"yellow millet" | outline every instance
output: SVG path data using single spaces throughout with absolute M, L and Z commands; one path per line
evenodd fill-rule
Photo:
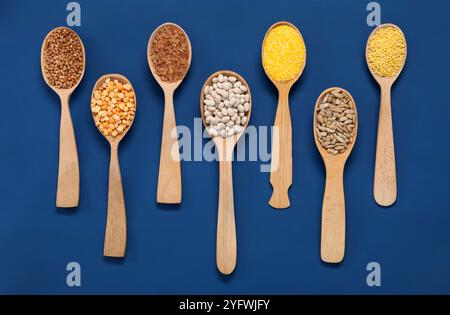
M 367 56 L 369 67 L 374 73 L 382 77 L 392 77 L 398 74 L 404 63 L 406 56 L 406 41 L 401 31 L 395 27 L 391 26 L 387 26 L 379 29 L 370 37 L 368 45 Z
M 293 79 L 298 75 L 305 63 L 306 57 L 306 48 L 302 37 L 298 31 L 289 25 L 280 25 L 272 29 L 267 36 L 263 46 L 263 65 L 269 77 L 273 80 L 279 82 L 288 81 Z

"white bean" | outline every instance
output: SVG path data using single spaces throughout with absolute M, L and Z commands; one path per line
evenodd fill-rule
M 246 86 L 234 76 L 227 76 L 220 74 L 216 77 L 212 78 L 212 85 L 206 85 L 203 91 L 205 95 L 204 104 L 204 114 L 208 132 L 212 137 L 219 136 L 226 137 L 242 131 L 248 120 L 244 113 L 250 110 L 250 97 L 248 87 Z
M 215 101 L 214 100 L 206 99 L 205 98 L 204 103 L 209 106 L 213 106 L 215 105 Z

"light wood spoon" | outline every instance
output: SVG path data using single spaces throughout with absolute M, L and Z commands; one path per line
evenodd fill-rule
M 202 118 L 205 128 L 207 128 L 206 119 L 204 112 L 204 91 L 206 85 L 212 85 L 212 79 L 220 74 L 236 77 L 241 83 L 247 87 L 250 98 L 249 102 L 250 106 L 247 116 L 247 122 L 240 132 L 232 136 L 224 138 L 219 135 L 212 139 L 216 147 L 219 161 L 220 180 L 219 185 L 218 219 L 217 224 L 216 253 L 216 260 L 217 266 L 220 272 L 226 275 L 230 274 L 235 270 L 237 255 L 237 250 L 236 231 L 234 209 L 232 167 L 233 151 L 239 139 L 243 134 L 248 124 L 252 107 L 252 100 L 249 86 L 242 76 L 232 71 L 226 70 L 221 70 L 211 75 L 206 81 L 201 90 L 200 103 L 200 107 Z
M 320 95 L 316 103 L 314 113 L 313 132 L 316 145 L 323 159 L 326 170 L 326 182 L 322 210 L 321 252 L 321 258 L 324 262 L 333 263 L 338 263 L 342 261 L 345 253 L 345 200 L 343 180 L 344 168 L 356 140 L 358 127 L 358 119 L 355 101 L 349 92 L 341 88 L 334 87 L 326 90 Z M 317 127 L 317 109 L 325 95 L 335 89 L 338 89 L 345 93 L 354 104 L 355 118 L 353 141 L 346 149 L 343 153 L 335 155 L 331 154 L 322 146 L 317 137 L 316 129 Z
M 107 219 L 104 246 L 104 256 L 113 257 L 124 257 L 126 249 L 127 230 L 126 225 L 126 211 L 119 160 L 118 151 L 119 144 L 130 129 L 134 120 L 134 116 L 129 127 L 121 134 L 115 137 L 110 135 L 105 137 L 110 145 L 111 151 L 109 177 Z M 129 80 L 124 76 L 119 74 L 107 74 L 98 79 L 94 87 L 91 99 L 94 95 L 94 93 L 107 79 L 116 80 L 123 84 L 131 84 Z M 135 97 L 135 106 L 137 106 L 136 94 L 132 86 Z
M 173 95 L 176 89 L 181 83 L 184 77 L 180 80 L 172 83 L 163 81 L 156 72 L 150 56 L 151 47 L 155 33 L 161 28 L 168 25 L 172 25 L 180 29 L 186 36 L 190 51 L 187 69 L 185 75 L 186 75 L 190 65 L 192 57 L 192 50 L 189 38 L 181 27 L 173 23 L 164 23 L 157 28 L 151 35 L 148 42 L 147 54 L 149 66 L 152 74 L 164 92 L 165 101 L 161 148 L 157 192 L 157 202 L 167 204 L 176 204 L 181 203 L 182 195 L 182 188 L 181 177 L 180 160 L 174 108 Z
M 306 56 L 305 61 L 296 77 L 291 80 L 283 82 L 279 82 L 272 79 L 265 68 L 264 69 L 269 78 L 278 90 L 279 94 L 278 102 L 274 126 L 279 130 L 279 134 L 273 135 L 272 144 L 272 155 L 270 181 L 273 188 L 273 192 L 269 203 L 271 207 L 278 209 L 289 208 L 290 202 L 288 193 L 289 189 L 292 184 L 292 132 L 291 119 L 289 105 L 289 93 L 292 86 L 300 77 L 303 72 L 306 62 Z M 267 37 L 271 30 L 276 27 L 282 25 L 287 25 L 295 29 L 303 40 L 303 38 L 297 27 L 290 23 L 285 21 L 274 23 L 267 31 L 262 46 L 262 61 L 264 57 L 264 45 Z
M 377 139 L 376 158 L 375 162 L 374 183 L 374 197 L 377 203 L 381 206 L 389 206 L 395 203 L 397 196 L 397 187 L 396 172 L 395 153 L 392 121 L 391 100 L 391 90 L 392 86 L 397 79 L 403 69 L 406 60 L 407 48 L 405 50 L 405 58 L 401 68 L 395 76 L 391 77 L 382 77 L 376 74 L 370 67 L 368 60 L 368 48 L 371 37 L 381 28 L 389 26 L 397 29 L 402 33 L 406 44 L 406 39 L 403 33 L 399 27 L 393 24 L 383 24 L 374 29 L 367 42 L 366 49 L 366 58 L 369 69 L 374 78 L 380 86 L 381 94 Z
M 60 97 L 61 103 L 60 139 L 59 150 L 59 165 L 56 203 L 56 207 L 63 208 L 77 207 L 79 202 L 79 188 L 80 184 L 77 148 L 74 130 L 69 107 L 69 101 L 70 97 L 81 81 L 84 75 L 85 67 L 85 49 L 82 41 L 75 31 L 65 27 L 57 27 L 49 32 L 45 38 L 41 50 L 41 68 L 43 77 L 48 86 Z M 52 86 L 45 73 L 45 45 L 50 35 L 58 29 L 67 29 L 76 34 L 81 45 L 84 63 L 82 73 L 77 83 L 72 87 L 68 89 L 62 89 Z

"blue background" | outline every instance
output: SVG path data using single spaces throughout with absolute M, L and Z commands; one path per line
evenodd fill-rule
M 43 82 L 40 67 L 40 48 L 45 35 L 54 27 L 66 24 L 66 1 L 24 1 L 0 0 L 0 93 L 2 100 L 0 119 L 1 158 L 0 163 L 0 293 L 107 294 L 381 294 L 450 293 L 450 162 L 448 75 L 450 71 L 448 31 L 450 2 L 442 0 L 416 1 L 405 0 L 382 1 L 382 22 L 397 23 L 406 34 L 408 45 L 408 62 L 392 93 L 398 181 L 398 201 L 392 208 L 381 208 L 374 203 L 372 188 L 379 100 L 379 89 L 367 70 L 364 57 L 365 43 L 372 29 L 366 25 L 366 1 L 352 0 L 278 1 L 123 1 L 115 0 L 79 1 L 82 8 L 82 27 L 75 27 L 86 47 L 87 65 L 84 79 L 71 98 L 71 109 L 78 147 L 81 177 L 80 207 L 71 210 L 55 209 L 57 175 L 60 107 L 58 98 Z M 164 96 L 148 70 L 146 51 L 149 35 L 161 23 L 171 21 L 181 25 L 189 35 L 194 50 L 190 71 L 175 97 L 177 124 L 193 128 L 195 117 L 199 117 L 199 93 L 204 80 L 212 73 L 221 69 L 235 70 L 244 76 L 251 87 L 253 99 L 252 125 L 269 127 L 274 121 L 277 93 L 263 72 L 260 57 L 261 42 L 268 27 L 278 20 L 290 20 L 302 30 L 308 53 L 306 70 L 292 91 L 290 99 L 293 128 L 294 183 L 290 191 L 292 208 L 282 211 L 271 209 L 267 203 L 271 193 L 269 174 L 260 172 L 261 161 L 234 162 L 234 191 L 238 241 L 238 266 L 231 277 L 220 276 L 215 264 L 215 239 L 218 187 L 218 163 L 202 161 L 182 163 L 183 201 L 180 207 L 159 206 L 155 203 Z M 313 107 L 319 94 L 329 86 L 340 86 L 349 90 L 356 100 L 359 114 L 359 127 L 357 143 L 346 167 L 345 180 L 347 223 L 346 257 L 342 264 L 333 267 L 322 263 L 319 256 L 321 209 L 325 175 L 323 164 L 314 144 L 312 130 Z M 99 76 L 113 72 L 126 74 L 137 91 L 138 109 L 135 123 L 119 148 L 128 219 L 128 244 L 126 258 L 122 261 L 102 258 L 106 217 L 109 146 L 93 124 L 89 108 L 91 89 Z M 382 270 L 382 287 L 371 288 L 366 285 L 366 265 L 373 260 L 381 264 Z M 82 286 L 69 288 L 66 284 L 66 264 L 72 261 L 80 262 L 82 270 Z

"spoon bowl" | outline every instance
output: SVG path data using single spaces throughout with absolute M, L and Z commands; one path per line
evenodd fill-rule
M 349 144 L 344 153 L 334 155 L 330 153 L 323 147 L 319 141 L 316 131 L 317 125 L 317 109 L 321 102 L 324 96 L 332 91 L 337 89 L 341 91 L 351 100 L 354 105 L 354 108 L 356 116 L 354 130 L 354 134 L 353 138 L 356 140 L 358 129 L 358 118 L 357 113 L 356 104 L 351 94 L 346 90 L 342 88 L 338 87 L 332 87 L 323 91 L 318 98 L 315 106 L 313 126 L 314 136 L 315 141 L 317 148 L 323 159 L 325 163 L 345 163 L 354 147 L 355 141 Z
M 84 76 L 85 71 L 86 59 L 85 48 L 83 43 L 81 39 L 77 33 L 73 30 L 67 27 L 56 27 L 47 33 L 46 37 L 44 38 L 43 43 L 41 49 L 41 69 L 44 80 L 46 83 L 56 94 L 61 95 L 61 93 L 65 93 L 70 96 L 73 92 L 78 86 L 81 82 Z M 76 83 L 72 87 L 65 89 L 54 87 L 50 82 L 46 74 L 45 67 L 45 45 L 52 34 L 58 30 L 67 30 L 75 34 L 81 45 L 83 58 L 84 62 L 83 63 L 83 69 L 81 73 L 80 77 Z
M 277 88 L 279 89 L 280 86 L 289 86 L 289 88 L 299 79 L 303 72 L 306 64 L 306 51 L 305 54 L 305 61 L 301 67 L 298 73 L 293 79 L 286 81 L 277 81 L 272 78 L 268 72 L 263 62 L 263 68 L 265 72 L 268 77 Z M 261 57 L 263 61 L 264 59 L 264 48 L 266 41 L 267 37 L 271 31 L 275 28 L 279 26 L 285 25 L 290 27 L 294 29 L 298 34 L 304 43 L 304 40 L 302 35 L 299 29 L 293 24 L 289 22 L 285 21 L 279 21 L 270 26 L 266 33 L 264 38 L 263 41 L 261 52 Z
M 332 87 L 321 93 L 316 103 L 314 111 L 313 132 L 315 141 L 317 148 L 321 155 L 326 169 L 326 182 L 322 210 L 321 252 L 321 258 L 324 262 L 333 263 L 338 263 L 342 261 L 345 253 L 345 200 L 343 180 L 344 168 L 347 160 L 354 146 L 356 140 L 358 128 L 358 118 L 356 104 L 350 93 L 344 89 L 336 87 Z M 325 95 L 336 89 L 340 90 L 343 93 L 350 99 L 354 106 L 355 117 L 353 139 L 344 152 L 334 155 L 330 153 L 323 147 L 318 138 L 317 133 L 317 112 Z
M 66 27 L 57 27 L 49 32 L 44 39 L 41 50 L 41 69 L 44 80 L 49 87 L 59 96 L 61 103 L 60 141 L 59 146 L 59 163 L 58 178 L 56 202 L 56 206 L 62 208 L 78 207 L 79 199 L 79 187 L 80 183 L 77 148 L 74 130 L 69 107 L 69 101 L 70 97 L 81 81 L 84 75 L 86 62 L 85 49 L 82 41 L 76 32 Z M 55 31 L 65 29 L 76 35 L 81 47 L 83 60 L 83 68 L 80 77 L 74 85 L 66 89 L 54 87 L 51 83 L 46 72 L 45 48 L 49 38 Z
M 268 35 L 275 28 L 282 25 L 286 25 L 294 29 L 298 33 L 304 45 L 303 36 L 297 27 L 290 23 L 285 21 L 281 21 L 274 24 L 270 27 L 266 33 L 263 41 L 261 55 L 264 71 L 272 82 L 277 88 L 279 96 L 274 126 L 274 135 L 272 141 L 272 155 L 270 181 L 273 188 L 273 192 L 269 204 L 276 209 L 282 209 L 290 207 L 290 202 L 288 193 L 289 189 L 292 184 L 292 129 L 289 105 L 289 93 L 292 86 L 300 77 L 304 70 L 306 63 L 306 47 L 305 50 L 305 57 L 304 61 L 295 77 L 286 81 L 277 81 L 272 78 L 266 68 L 264 61 L 264 49 Z
M 153 31 L 148 41 L 147 50 L 147 54 L 148 64 L 151 72 L 153 76 L 164 91 L 167 87 L 171 87 L 175 90 L 181 83 L 189 70 L 192 58 L 192 49 L 190 40 L 186 32 L 178 24 L 167 22 L 162 24 L 157 28 Z M 181 30 L 186 37 L 189 49 L 188 65 L 184 74 L 183 78 L 175 82 L 167 82 L 163 81 L 157 73 L 155 69 L 154 65 L 151 59 L 151 48 L 157 31 L 164 27 L 169 25 L 173 26 Z
M 164 23 L 157 28 L 151 35 L 148 42 L 147 51 L 148 62 L 151 73 L 162 89 L 165 97 L 165 104 L 162 135 L 158 181 L 157 196 L 157 203 L 174 204 L 181 203 L 182 195 L 181 171 L 180 164 L 180 159 L 178 145 L 178 137 L 176 136 L 176 125 L 174 109 L 173 94 L 177 87 L 181 84 L 189 69 L 192 57 L 192 48 L 189 38 L 184 30 L 176 24 L 172 23 Z M 187 67 L 182 78 L 175 82 L 166 82 L 161 79 L 156 70 L 151 57 L 151 51 L 156 33 L 162 28 L 169 25 L 174 26 L 182 32 L 186 38 L 188 46 L 189 54 L 187 62 Z
M 134 116 L 128 127 L 121 134 L 114 137 L 112 135 L 104 136 L 110 144 L 111 151 L 109 177 L 108 194 L 108 202 L 107 217 L 104 247 L 104 256 L 111 257 L 124 257 L 126 250 L 127 229 L 126 224 L 126 212 L 124 195 L 118 153 L 118 148 L 121 141 L 131 128 L 135 117 Z M 122 84 L 130 84 L 135 100 L 135 106 L 137 109 L 137 103 L 135 90 L 130 82 L 125 76 L 118 74 L 107 74 L 98 79 L 93 89 L 91 100 L 93 99 L 95 91 L 109 78 L 113 81 L 116 80 Z M 96 117 L 93 115 L 94 123 Z
M 202 92 L 200 98 L 200 110 L 204 127 L 207 128 L 208 126 L 206 123 L 206 118 L 204 114 L 204 101 L 205 97 L 203 91 L 207 85 L 212 85 L 212 79 L 220 74 L 227 76 L 233 76 L 237 78 L 244 85 L 248 88 L 248 93 L 250 96 L 249 104 L 250 104 L 249 110 L 246 115 L 248 119 L 246 124 L 239 133 L 237 133 L 232 136 L 224 138 L 219 136 L 212 138 L 215 144 L 225 141 L 228 141 L 235 145 L 244 132 L 249 123 L 249 119 L 251 115 L 252 107 L 252 103 L 251 92 L 248 84 L 243 77 L 239 74 L 235 72 L 228 70 L 222 70 L 214 73 L 206 80 L 202 88 Z
M 106 74 L 99 78 L 96 82 L 93 89 L 91 99 L 92 99 L 96 90 L 100 88 L 105 81 L 109 78 L 112 81 L 117 80 L 119 83 L 124 84 L 130 84 L 132 88 L 130 89 L 133 91 L 134 95 L 136 95 L 135 91 L 130 81 L 124 76 L 120 74 Z M 134 121 L 135 116 L 134 116 L 130 124 L 121 134 L 114 137 L 112 135 L 104 136 L 110 144 L 111 145 L 119 145 L 120 142 L 128 132 L 130 130 L 132 125 Z M 93 119 L 96 117 L 94 115 L 91 111 Z M 137 106 L 137 103 L 135 98 L 135 106 Z
M 397 25 L 390 23 L 387 23 L 380 25 L 374 29 L 370 35 L 366 44 L 366 50 L 365 52 L 367 65 L 370 72 L 379 85 L 388 86 L 392 86 L 397 79 L 400 75 L 406 63 L 407 53 L 407 47 L 405 47 L 405 57 L 401 66 L 398 72 L 394 76 L 388 77 L 383 77 L 377 74 L 370 66 L 369 59 L 368 54 L 369 56 L 369 44 L 372 38 L 376 32 L 383 28 L 388 27 L 392 27 L 399 31 L 402 35 L 406 44 L 406 38 L 402 30 Z
M 406 62 L 407 52 L 406 38 L 401 29 L 396 25 L 388 23 L 381 25 L 374 29 L 369 38 L 366 45 L 366 59 L 368 66 L 370 72 L 380 87 L 381 93 L 377 140 L 377 145 L 375 162 L 374 183 L 374 197 L 376 202 L 381 206 L 390 206 L 395 203 L 397 196 L 397 186 L 396 173 L 395 152 L 392 121 L 391 100 L 391 90 L 392 86 L 399 76 L 403 69 Z M 405 43 L 405 54 L 402 65 L 396 74 L 391 77 L 383 77 L 379 75 L 370 67 L 369 58 L 369 43 L 376 32 L 385 27 L 392 27 L 400 32 Z
M 236 228 L 235 223 L 233 188 L 232 169 L 233 151 L 238 141 L 243 134 L 249 122 L 252 106 L 252 99 L 249 85 L 242 76 L 235 72 L 227 70 L 221 70 L 211 75 L 206 81 L 202 88 L 200 98 L 200 110 L 205 128 L 207 127 L 204 111 L 204 92 L 206 85 L 212 85 L 212 79 L 220 74 L 236 77 L 241 83 L 247 87 L 250 98 L 248 102 L 250 106 L 247 115 L 247 122 L 240 132 L 231 136 L 224 138 L 220 136 L 213 137 L 212 139 L 216 147 L 219 163 L 220 180 L 219 185 L 219 193 L 218 212 L 216 246 L 216 259 L 217 267 L 221 273 L 227 275 L 232 273 L 236 267 L 237 253 Z

